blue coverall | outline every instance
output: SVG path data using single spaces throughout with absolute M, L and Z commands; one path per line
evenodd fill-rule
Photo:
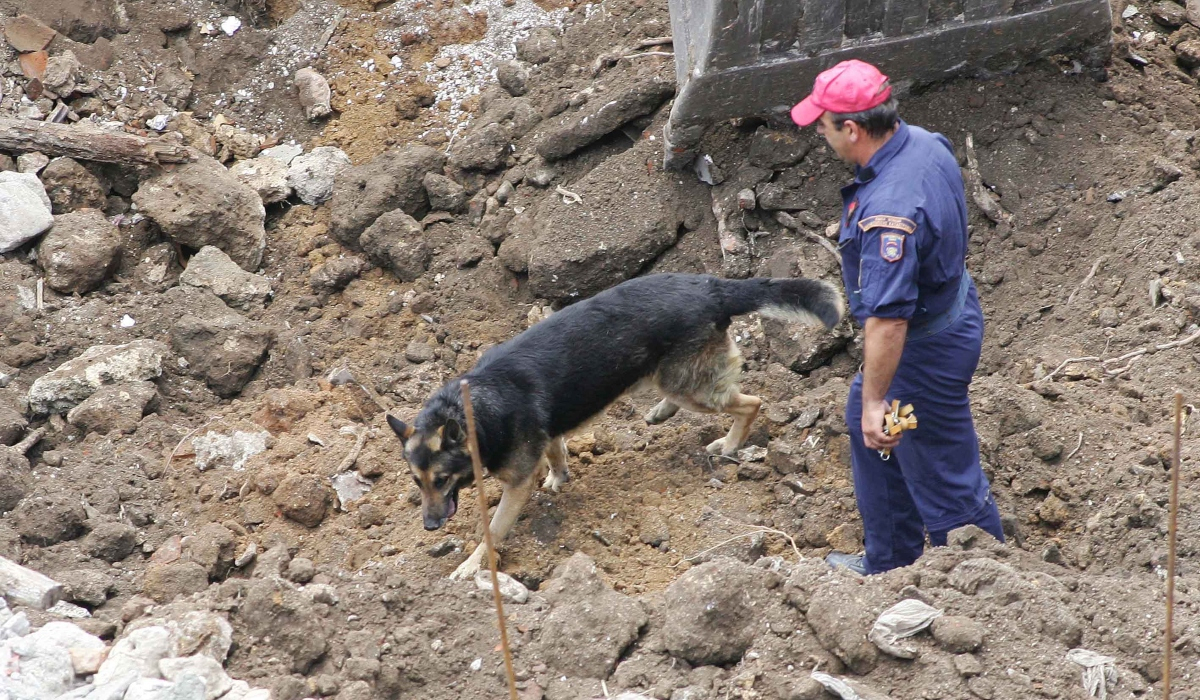
M 866 571 L 874 574 L 910 564 L 923 553 L 926 532 L 933 546 L 945 545 L 949 530 L 974 523 L 1003 542 L 1003 532 L 997 508 L 982 466 L 967 393 L 982 350 L 983 322 L 977 292 L 964 264 L 968 241 L 966 202 L 961 174 L 947 138 L 900 121 L 896 132 L 856 175 L 854 182 L 842 189 L 844 207 L 839 239 L 843 262 L 843 279 L 853 316 L 864 326 L 869 317 L 909 319 L 908 332 L 900 362 L 885 398 L 913 404 L 919 428 L 905 432 L 887 460 L 864 443 L 861 427 L 863 378 L 861 372 L 853 380 L 845 412 L 851 440 L 853 476 L 858 507 L 864 524 Z

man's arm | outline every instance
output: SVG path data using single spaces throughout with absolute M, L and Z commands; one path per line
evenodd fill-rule
M 908 323 L 908 319 L 871 317 L 866 320 L 864 331 L 864 355 L 862 399 L 863 403 L 862 428 L 865 444 L 872 449 L 893 448 L 899 441 L 899 435 L 893 436 L 884 433 L 884 415 L 890 408 L 885 398 L 903 353 Z

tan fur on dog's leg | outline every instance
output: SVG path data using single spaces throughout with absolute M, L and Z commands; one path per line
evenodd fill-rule
M 664 422 L 674 416 L 681 407 L 669 399 L 664 398 L 644 416 L 645 422 L 649 425 L 655 425 Z
M 742 446 L 749 435 L 751 426 L 759 412 L 762 402 L 759 397 L 737 393 L 722 410 L 734 417 L 734 421 L 727 435 L 723 438 L 715 441 L 707 446 L 706 451 L 710 454 L 720 454 L 724 456 L 733 456 Z
M 570 480 L 568 465 L 568 453 L 565 435 L 551 440 L 547 448 L 546 454 L 549 464 L 549 472 L 544 481 L 542 487 L 557 493 L 563 484 Z
M 532 476 L 519 486 L 504 485 L 500 502 L 489 526 L 494 544 L 498 546 L 510 531 L 517 520 L 521 510 L 534 489 L 534 480 Z M 449 576 L 453 580 L 471 580 L 480 569 L 486 555 L 486 546 L 481 543 L 471 555 Z

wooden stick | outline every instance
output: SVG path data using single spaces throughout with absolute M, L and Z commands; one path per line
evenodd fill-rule
M 501 641 L 508 680 L 510 700 L 518 700 L 515 676 L 507 632 L 497 571 L 497 561 L 487 516 L 488 510 L 484 487 L 484 477 L 468 380 L 460 380 L 460 385 L 468 434 L 468 444 L 471 454 L 482 525 L 484 542 L 487 550 L 495 605 L 497 611 Z
M 776 221 L 790 230 L 796 231 L 804 235 L 813 240 L 826 249 L 837 261 L 840 267 L 842 263 L 842 259 L 838 248 L 831 242 L 819 234 L 808 230 L 787 212 L 780 211 L 775 214 Z
M 38 572 L 31 570 L 3 557 L 0 557 L 0 594 L 12 604 L 24 605 L 45 611 L 63 598 L 64 592 L 62 585 Z
M 1106 259 L 1106 256 L 1102 256 L 1095 261 L 1095 262 L 1086 276 L 1073 292 L 1067 297 L 1066 304 L 1070 305 L 1077 293 L 1082 290 L 1085 285 L 1094 277 L 1099 267 L 1103 264 Z
M 38 442 L 42 438 L 46 431 L 44 427 L 30 432 L 25 438 L 11 448 L 23 455 L 27 453 L 32 446 Z
M 1163 669 L 1163 700 L 1170 700 L 1171 690 L 1172 658 L 1174 641 L 1173 636 L 1174 588 L 1175 578 L 1178 504 L 1181 458 L 1182 409 L 1183 397 L 1182 392 L 1175 391 L 1175 415 L 1170 500 L 1168 546 L 1168 558 L 1166 612 Z
M 366 440 L 368 433 L 368 428 L 365 426 L 360 426 L 357 432 L 356 441 L 350 452 L 339 465 L 334 475 L 340 474 L 347 471 L 353 467 L 359 456 Z
M 0 118 L 0 151 L 17 152 L 39 151 L 49 156 L 66 156 L 82 160 L 108 163 L 157 165 L 173 163 L 185 163 L 194 159 L 188 147 L 160 138 L 148 138 L 117 131 L 111 131 L 87 124 L 67 125 L 20 119 Z

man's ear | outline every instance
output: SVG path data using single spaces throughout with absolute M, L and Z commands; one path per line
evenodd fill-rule
M 415 430 L 413 426 L 405 423 L 389 414 L 385 417 L 389 425 L 400 439 L 405 440 L 412 436 Z
M 460 424 L 457 420 L 449 419 L 444 426 L 444 437 L 450 444 L 461 444 L 465 439 L 465 432 Z

